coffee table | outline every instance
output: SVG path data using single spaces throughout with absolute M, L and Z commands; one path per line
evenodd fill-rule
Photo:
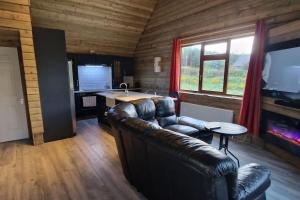
M 219 150 L 222 150 L 224 147 L 224 151 L 227 156 L 227 152 L 233 157 L 235 158 L 238 164 L 238 167 L 240 167 L 239 159 L 230 151 L 228 147 L 229 141 L 229 137 L 232 136 L 237 136 L 245 134 L 249 131 L 248 130 L 246 127 L 241 126 L 237 124 L 222 122 L 207 122 L 205 126 L 206 128 L 212 132 L 220 135 Z M 221 127 L 219 128 L 213 129 L 216 127 Z M 225 138 L 225 144 L 224 141 L 223 141 Z

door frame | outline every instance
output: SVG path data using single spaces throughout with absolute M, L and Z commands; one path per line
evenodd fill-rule
M 3 31 L 11 32 L 12 33 L 16 33 L 18 36 L 18 38 L 10 44 L 0 44 L 1 47 L 7 47 L 16 48 L 17 50 L 18 56 L 18 60 L 20 73 L 22 88 L 24 100 L 24 104 L 26 113 L 26 119 L 29 136 L 29 138 L 32 144 L 33 144 L 33 140 L 32 129 L 30 121 L 29 105 L 26 87 L 25 73 L 24 69 L 23 58 L 22 52 L 20 35 L 19 31 L 16 30 L 3 28 L 1 27 L 0 29 Z

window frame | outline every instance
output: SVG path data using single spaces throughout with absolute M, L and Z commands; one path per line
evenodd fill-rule
M 228 37 L 225 39 L 219 39 L 200 42 L 190 43 L 186 45 L 184 44 L 181 45 L 181 51 L 183 47 L 187 47 L 195 45 L 201 45 L 200 57 L 199 76 L 198 90 L 189 90 L 181 89 L 180 84 L 181 86 L 181 80 L 179 83 L 179 91 L 185 92 L 196 93 L 206 94 L 213 95 L 229 96 L 236 97 L 240 97 L 244 96 L 242 95 L 227 94 L 228 79 L 229 69 L 230 54 L 231 44 L 231 40 L 236 39 L 253 36 L 255 35 L 252 33 L 247 33 L 249 34 L 238 35 L 230 37 Z M 203 84 L 204 62 L 207 61 L 216 61 L 219 60 L 223 60 L 225 61 L 224 72 L 223 87 L 223 91 L 221 92 L 205 90 L 203 88 Z M 205 46 L 212 44 L 221 43 L 226 41 L 227 45 L 226 52 L 223 54 L 221 54 L 205 55 Z M 180 75 L 182 68 L 180 64 L 180 66 Z

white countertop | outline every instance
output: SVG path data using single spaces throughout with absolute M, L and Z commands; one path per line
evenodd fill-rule
M 124 89 L 103 89 L 101 90 L 78 90 L 73 92 L 76 93 L 91 93 L 100 92 L 115 91 L 124 91 Z M 142 88 L 130 88 L 128 89 L 129 91 L 134 90 L 138 90 Z
M 113 99 L 124 102 L 127 102 L 140 99 L 145 98 L 159 97 L 159 96 L 152 94 L 141 93 L 137 92 L 129 91 L 128 93 L 116 91 L 109 91 L 105 92 L 97 93 L 97 95 L 106 97 L 107 98 Z

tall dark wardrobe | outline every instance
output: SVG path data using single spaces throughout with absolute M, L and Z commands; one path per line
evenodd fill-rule
M 40 91 L 41 104 L 44 127 L 45 130 L 44 137 L 45 142 L 47 142 L 71 137 L 75 135 L 75 130 L 73 130 L 70 98 L 71 92 L 70 94 L 69 77 L 66 50 L 65 33 L 61 30 L 57 30 L 33 27 L 33 35 L 38 75 Z

